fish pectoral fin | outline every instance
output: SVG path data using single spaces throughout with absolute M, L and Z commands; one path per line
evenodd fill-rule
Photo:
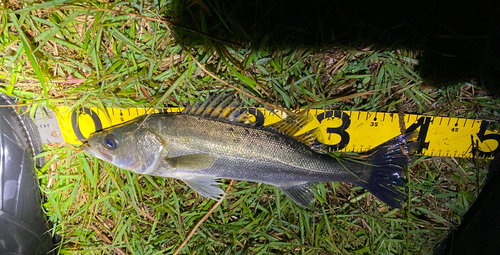
M 180 179 L 183 181 L 191 188 L 201 195 L 214 200 L 218 200 L 226 193 L 218 186 L 222 183 L 216 182 L 217 179 L 212 176 L 196 176 Z
M 215 163 L 216 157 L 212 155 L 208 154 L 189 154 L 191 155 L 186 155 L 175 157 L 166 157 L 164 160 L 168 165 L 174 168 L 189 170 L 199 170 L 209 168 Z
M 289 198 L 296 203 L 301 206 L 305 207 L 310 208 L 310 202 L 311 204 L 314 200 L 314 194 L 312 190 L 311 191 L 311 187 L 314 183 L 308 182 L 310 183 L 293 183 L 285 186 L 281 186 L 279 187 L 287 196 Z

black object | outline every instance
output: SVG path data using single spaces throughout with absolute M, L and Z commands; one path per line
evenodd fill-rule
M 14 104 L 8 97 L 0 93 L 0 254 L 11 255 L 49 254 L 54 247 L 53 240 L 47 229 L 46 220 L 41 205 L 41 195 L 36 177 L 34 155 L 42 151 L 42 144 L 33 122 L 29 117 L 17 114 L 14 107 L 1 107 Z M 43 159 L 38 159 L 36 163 L 38 167 L 43 165 Z
M 249 43 L 254 47 L 297 47 L 301 45 L 314 46 L 322 50 L 333 45 L 348 48 L 359 47 L 363 45 L 378 49 L 390 48 L 395 49 L 405 48 L 424 50 L 420 65 L 419 75 L 425 79 L 427 83 L 437 86 L 456 84 L 457 80 L 468 81 L 476 78 L 479 84 L 485 85 L 492 94 L 500 95 L 500 51 L 498 46 L 500 42 L 500 9 L 496 0 L 467 0 L 463 1 L 447 0 L 400 1 L 392 0 L 375 1 L 337 0 L 296 1 L 282 0 L 250 1 L 218 0 L 205 0 L 203 5 L 184 0 L 175 1 L 178 8 L 172 12 L 170 21 L 182 25 L 173 27 L 176 34 L 185 45 L 206 44 L 208 40 L 205 34 L 215 38 L 238 43 Z M 204 33 L 192 33 L 192 29 Z
M 462 254 L 466 255 L 473 254 L 500 254 L 500 239 L 498 235 L 500 228 L 500 218 L 498 214 L 500 210 L 500 156 L 498 153 L 490 165 L 489 174 L 491 177 L 483 188 L 477 199 L 463 217 L 462 222 L 456 230 L 452 229 L 449 233 L 447 238 L 437 245 L 434 251 L 433 255 L 458 255 Z

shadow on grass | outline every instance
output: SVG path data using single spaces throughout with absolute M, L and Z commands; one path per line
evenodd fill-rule
M 494 84 L 500 80 L 500 53 L 497 46 L 500 38 L 500 11 L 492 1 L 344 1 L 337 0 L 299 1 L 276 0 L 256 1 L 210 0 L 196 1 L 174 0 L 177 12 L 172 21 L 177 24 L 209 35 L 215 38 L 240 44 L 249 44 L 255 48 L 311 46 L 320 49 L 333 46 L 338 46 L 349 49 L 365 46 L 374 46 L 378 49 L 385 48 L 395 49 L 406 48 L 424 51 L 420 67 L 420 75 L 430 84 L 440 86 L 452 81 L 476 79 L 493 93 L 500 95 L 500 88 Z M 209 44 L 213 41 L 204 36 L 177 27 L 175 31 L 184 44 L 190 45 Z

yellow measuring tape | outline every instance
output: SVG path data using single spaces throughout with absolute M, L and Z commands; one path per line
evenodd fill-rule
M 415 131 L 419 132 L 418 140 L 419 144 L 418 153 L 431 156 L 472 157 L 473 152 L 482 157 L 492 157 L 500 148 L 500 134 L 495 121 L 442 117 L 435 117 L 411 114 L 405 114 L 403 121 L 407 132 Z M 361 152 L 366 151 L 400 134 L 400 118 L 398 114 L 390 113 L 351 111 L 311 110 L 307 113 L 315 116 L 314 121 L 309 124 L 307 129 L 319 126 L 323 136 L 317 141 L 327 145 L 332 150 L 338 151 Z M 72 110 L 68 107 L 58 107 L 56 113 L 60 128 L 65 141 L 71 143 L 80 143 L 95 131 L 125 122 L 148 113 L 172 113 L 181 111 L 181 108 L 148 109 L 144 108 L 131 108 L 125 109 L 107 108 L 105 112 L 97 108 L 83 108 Z M 281 119 L 274 113 L 262 108 L 247 108 L 257 125 L 268 125 L 276 122 Z

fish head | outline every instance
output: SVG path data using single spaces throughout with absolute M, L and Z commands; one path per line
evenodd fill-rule
M 163 144 L 161 138 L 151 131 L 146 128 L 142 128 L 136 123 L 129 123 L 129 124 L 108 129 L 93 133 L 83 144 L 83 150 L 92 155 L 98 158 L 123 169 L 142 174 L 148 173 L 155 169 L 166 152 Z

